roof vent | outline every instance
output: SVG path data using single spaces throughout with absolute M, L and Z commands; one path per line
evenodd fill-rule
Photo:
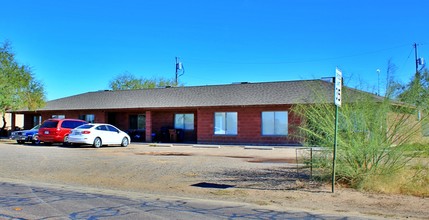
M 250 84 L 250 82 L 234 82 L 231 84 Z
M 333 83 L 334 83 L 334 77 L 322 77 L 321 80 L 326 82 Z

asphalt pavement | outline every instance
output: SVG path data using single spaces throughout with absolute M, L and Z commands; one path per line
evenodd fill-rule
M 226 202 L 176 197 L 166 198 L 159 197 L 155 195 L 137 195 L 129 192 L 109 191 L 109 193 L 101 193 L 99 189 L 93 189 L 99 192 L 94 193 L 88 192 L 92 189 L 86 188 L 81 190 L 67 186 L 32 186 L 31 183 L 16 183 L 0 181 L 0 219 L 89 219 L 93 220 L 100 219 L 362 219 L 352 217 L 334 216 L 323 214 L 312 213 L 304 211 L 284 211 L 272 210 L 257 206 L 252 206 L 248 204 Z

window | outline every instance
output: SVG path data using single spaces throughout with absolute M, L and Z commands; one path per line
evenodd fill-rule
M 273 111 L 269 112 L 262 112 L 262 135 L 288 135 L 288 112 L 286 111 Z
M 41 116 L 33 116 L 33 124 L 34 126 L 42 124 L 41 123 Z
M 56 128 L 58 124 L 58 121 L 55 120 L 55 121 L 48 120 L 46 121 L 42 124 L 40 128 Z
M 95 119 L 95 118 L 94 114 L 89 114 L 85 115 L 81 115 L 80 114 L 79 119 L 89 122 L 87 123 L 94 123 Z
M 52 118 L 55 119 L 64 119 L 65 117 L 65 115 L 52 115 Z
M 144 130 L 145 130 L 146 120 L 145 121 L 145 116 L 144 114 L 140 114 L 138 115 L 129 115 L 129 129 Z
M 193 130 L 194 130 L 194 114 L 175 114 L 175 129 Z
M 66 128 L 73 129 L 83 124 L 85 124 L 85 122 L 77 121 L 70 120 L 72 121 L 65 120 L 67 121 L 63 121 L 61 125 L 62 128 Z
M 102 131 L 107 131 L 108 130 L 106 126 L 105 125 L 101 125 L 99 126 L 98 126 L 94 129 Z
M 112 132 L 116 132 L 119 133 L 119 130 L 112 126 L 108 125 L 107 126 L 108 131 Z
M 237 112 L 215 112 L 215 121 L 214 134 L 222 135 L 237 135 Z
M 82 125 L 76 128 L 83 129 L 89 129 L 93 127 L 94 125 L 93 125 L 86 124 Z

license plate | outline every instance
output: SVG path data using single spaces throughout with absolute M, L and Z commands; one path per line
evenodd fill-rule
M 45 131 L 44 134 L 49 134 L 49 131 Z

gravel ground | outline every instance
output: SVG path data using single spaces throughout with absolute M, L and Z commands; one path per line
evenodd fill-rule
M 2 141 L 0 145 L 0 178 L 70 185 L 76 187 L 80 186 L 173 196 L 181 196 L 208 199 L 245 202 L 283 209 L 295 208 L 320 211 L 349 213 L 351 217 L 362 214 L 388 218 L 407 218 L 426 219 L 429 214 L 429 199 L 409 196 L 375 194 L 363 193 L 338 187 L 335 194 L 330 193 L 330 185 L 323 185 L 309 181 L 309 174 L 307 170 L 296 168 L 296 148 L 276 148 L 272 150 L 245 149 L 238 146 L 223 146 L 219 148 L 197 148 L 187 145 L 168 147 L 153 147 L 146 145 L 133 144 L 126 148 L 118 147 L 105 147 L 98 149 L 87 147 L 40 146 L 22 145 Z

